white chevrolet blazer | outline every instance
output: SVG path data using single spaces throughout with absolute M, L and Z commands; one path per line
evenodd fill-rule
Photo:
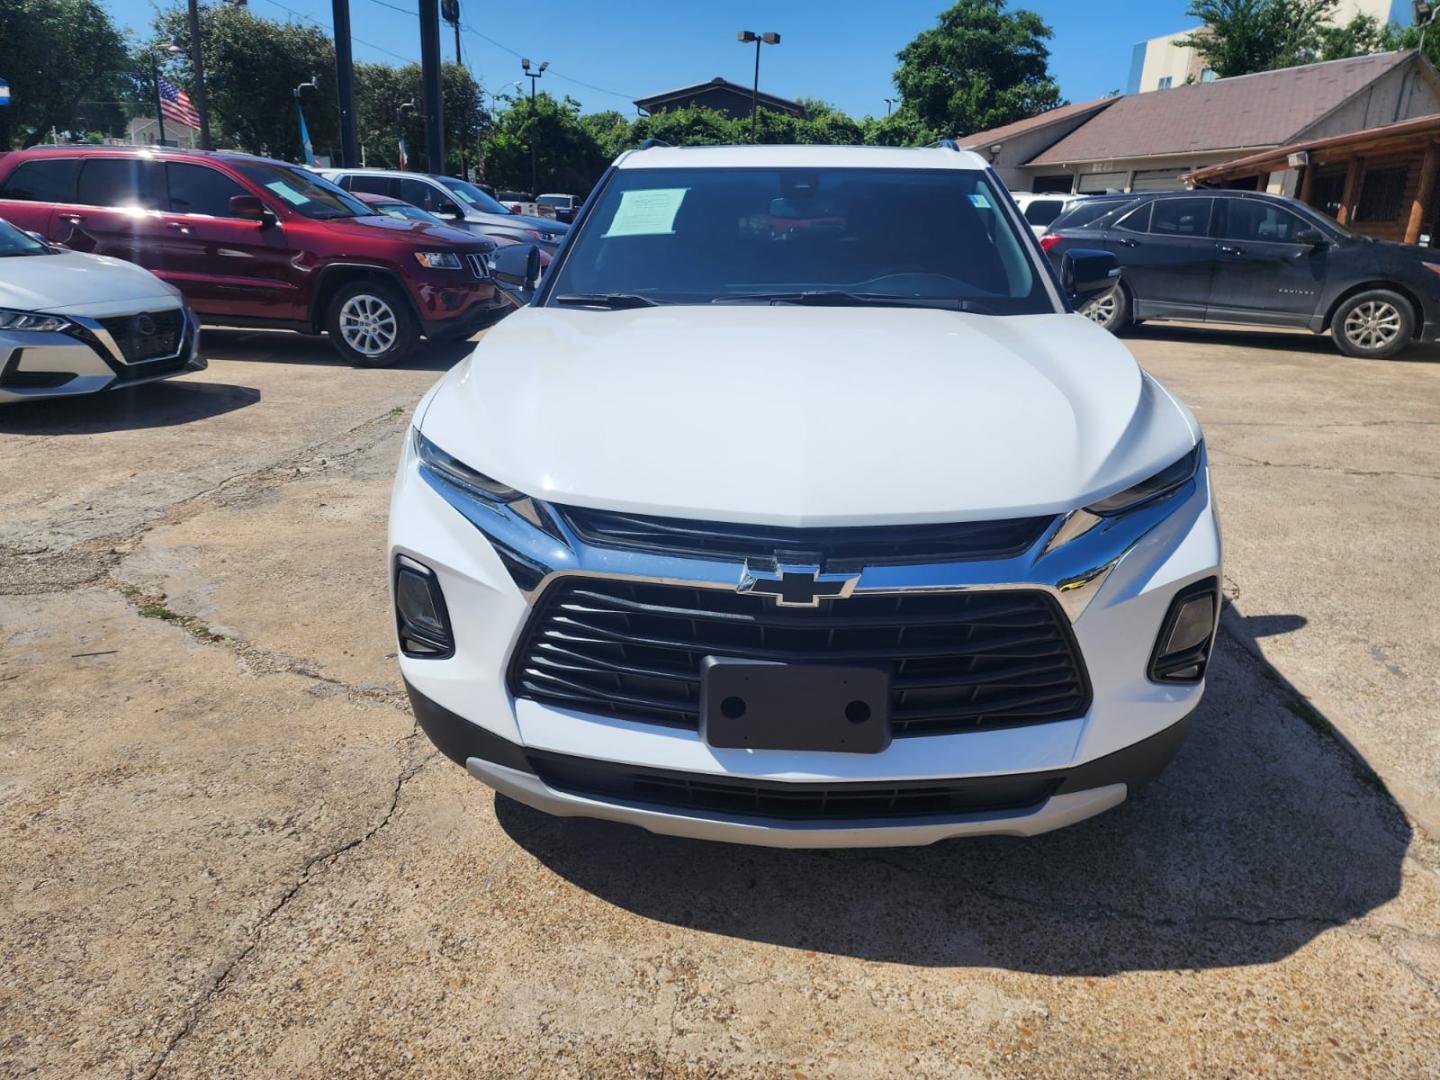
M 543 279 L 526 248 L 502 252 L 500 267 L 530 302 L 488 334 L 419 404 L 401 462 L 390 511 L 389 560 L 401 667 L 418 720 L 440 750 L 501 793 L 552 814 L 613 819 L 668 834 L 787 847 L 914 845 L 974 834 L 1036 835 L 1115 807 L 1160 772 L 1178 748 L 1201 696 L 1219 614 L 1220 544 L 1201 433 L 1192 415 L 1109 334 L 1073 309 L 1116 283 L 1113 256 L 1077 250 L 1055 274 L 991 169 L 960 150 L 772 146 L 644 149 L 624 154 L 605 175 Z M 923 230 L 896 221 L 895 206 L 930 206 Z

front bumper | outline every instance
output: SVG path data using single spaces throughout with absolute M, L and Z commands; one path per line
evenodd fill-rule
M 159 380 L 207 368 L 207 361 L 199 355 L 199 323 L 194 313 L 184 308 L 184 324 L 177 348 L 168 355 L 141 361 L 130 361 L 122 348 L 97 317 L 67 315 L 77 329 L 74 333 L 62 332 L 0 331 L 0 404 L 46 398 L 74 396 Z M 106 311 L 103 316 L 126 315 L 126 311 Z M 147 311 L 166 310 L 151 307 Z
M 869 754 L 724 749 L 709 746 L 698 732 L 582 712 L 511 695 L 505 675 L 517 642 L 545 585 L 565 575 L 638 578 L 734 590 L 744 571 L 743 565 L 589 547 L 567 531 L 561 539 L 540 530 L 514 508 L 479 502 L 434 478 L 407 448 L 392 499 L 390 550 L 430 567 L 444 592 L 456 641 L 455 655 L 442 659 L 400 658 L 418 715 L 442 750 L 447 744 L 423 714 L 453 717 L 461 738 L 495 740 L 520 752 L 487 754 L 446 750 L 479 778 L 523 802 L 554 813 L 627 820 L 657 832 L 787 846 L 923 844 L 947 836 L 987 833 L 1033 834 L 1080 820 L 1119 803 L 1148 772 L 1078 786 L 1059 784 L 1037 803 L 935 819 L 786 821 L 727 812 L 701 814 L 608 798 L 549 784 L 531 769 L 531 758 L 548 755 L 695 777 L 696 781 L 748 779 L 762 785 L 867 784 L 1064 777 L 1178 728 L 1200 701 L 1204 684 L 1161 684 L 1147 678 L 1148 662 L 1173 597 L 1188 585 L 1219 575 L 1220 543 L 1204 461 L 1195 479 L 1166 498 L 1069 539 L 1077 515 L 1062 516 L 1021 556 L 944 564 L 865 567 L 852 595 L 913 590 L 1040 589 L 1056 597 L 1082 654 L 1093 692 L 1086 713 L 1052 722 L 895 739 L 884 752 Z

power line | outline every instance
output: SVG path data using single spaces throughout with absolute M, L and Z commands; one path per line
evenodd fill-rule
M 334 31 L 331 25 L 287 6 L 277 0 L 265 0 L 269 3 L 303 20 L 330 32 L 333 38 Z M 416 59 L 393 51 L 360 38 L 352 34 L 352 40 L 380 52 L 407 63 L 415 63 Z M 407 14 L 416 15 L 413 11 Z M 388 4 L 384 6 L 394 6 Z
M 547 69 L 547 74 L 571 83 L 602 93 L 624 99 L 628 101 L 633 100 L 635 96 L 595 85 L 560 73 L 553 66 Z M 462 23 L 462 30 L 484 40 L 497 48 L 518 58 L 525 58 L 524 54 L 490 37 L 471 26 Z M 380 3 L 383 0 L 371 0 L 371 2 Z

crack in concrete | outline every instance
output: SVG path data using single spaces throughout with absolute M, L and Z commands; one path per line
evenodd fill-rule
M 1398 470 L 1361 470 L 1335 466 L 1305 463 L 1283 463 L 1254 458 L 1229 450 L 1217 449 L 1213 452 L 1223 458 L 1234 458 L 1240 460 L 1217 460 L 1212 463 L 1218 466 L 1243 468 L 1256 467 L 1338 473 L 1344 475 L 1367 478 L 1389 477 L 1440 480 L 1440 474 L 1436 474 Z
M 331 865 L 341 856 L 362 846 L 387 827 L 395 816 L 404 786 L 425 767 L 440 756 L 438 751 L 432 751 L 411 767 L 401 769 L 397 775 L 388 806 L 381 820 L 361 835 L 327 851 L 310 857 L 306 860 L 297 879 L 257 921 L 245 945 L 236 953 L 195 1002 L 187 1019 L 170 1038 L 152 1067 L 145 1075 L 145 1080 L 155 1080 L 177 1048 L 194 1030 L 203 1016 L 216 999 L 233 985 L 233 977 L 237 970 L 259 945 L 264 931 L 312 879 L 319 867 Z M 395 743 L 397 750 L 421 734 L 418 726 Z

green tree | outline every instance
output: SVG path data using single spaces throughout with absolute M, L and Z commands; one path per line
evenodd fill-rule
M 1028 117 L 1063 104 L 1059 89 L 1048 70 L 1050 27 L 1030 10 L 1006 11 L 1004 0 L 960 0 L 940 15 L 936 27 L 923 31 L 899 53 L 895 82 L 902 98 L 902 111 L 909 114 L 905 122 L 949 137 L 979 131 Z M 886 126 L 893 132 L 902 122 Z
M 294 94 L 296 86 L 314 80 L 317 89 L 305 92 L 303 105 L 316 153 L 332 153 L 338 139 L 338 113 L 333 43 L 324 29 L 306 24 L 282 23 L 256 16 L 245 6 L 221 4 L 199 9 L 210 123 L 214 144 L 294 161 L 302 158 Z M 185 8 L 177 7 L 156 14 L 153 37 L 158 44 L 174 39 L 185 47 L 162 65 L 162 74 L 188 91 L 194 84 L 189 57 L 189 30 Z
M 103 7 L 94 0 L 0 0 L 0 72 L 11 84 L 12 106 L 0 109 L 0 150 L 33 145 L 43 139 L 52 128 L 68 131 L 82 114 L 90 121 L 101 120 L 98 111 L 123 96 L 131 62 L 122 36 Z
M 1371 54 L 1392 48 L 1397 29 L 1369 15 L 1360 14 L 1354 17 L 1349 23 L 1339 27 L 1328 26 L 1321 29 L 1319 59 L 1327 61 Z
M 1187 13 L 1205 25 L 1175 43 L 1180 47 L 1193 47 L 1202 55 L 1207 67 L 1223 78 L 1287 67 L 1312 62 L 1321 56 L 1327 28 L 1338 0 L 1192 0 Z
M 495 117 L 494 129 L 485 144 L 487 181 L 498 187 L 512 187 L 529 191 L 534 184 L 537 193 L 547 191 L 586 194 L 611 160 L 605 157 L 593 130 L 580 121 L 580 104 L 568 96 L 559 100 L 547 93 L 540 93 L 535 99 L 521 98 Z M 534 150 L 535 175 L 532 181 L 531 146 Z
M 425 123 L 422 113 L 424 98 L 422 69 L 418 63 L 398 67 L 373 63 L 355 64 L 357 134 L 368 166 L 395 167 L 398 163 L 397 109 L 403 104 L 414 101 L 417 110 L 405 112 L 402 120 L 411 168 L 429 167 L 425 155 Z M 487 119 L 481 105 L 481 87 L 468 71 L 452 63 L 442 64 L 442 100 L 448 172 L 458 175 L 478 161 Z

